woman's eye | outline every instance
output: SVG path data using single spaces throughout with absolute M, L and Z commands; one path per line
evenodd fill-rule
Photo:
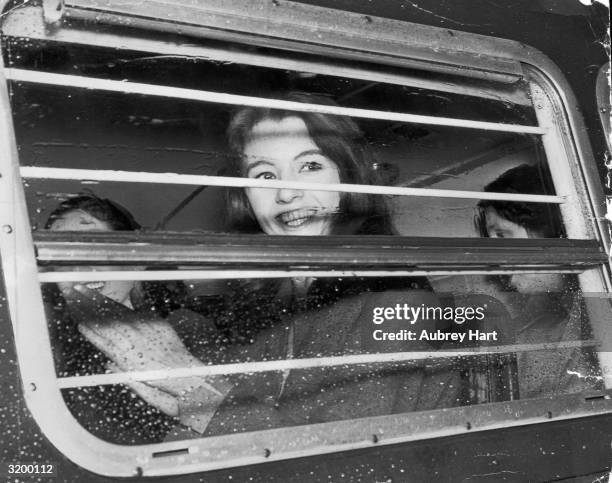
M 254 176 L 255 179 L 262 179 L 269 180 L 276 179 L 276 177 L 273 173 L 269 172 L 261 172 L 263 173 L 259 173 Z
M 314 161 L 310 161 L 302 164 L 301 171 L 316 171 L 320 170 L 324 167 L 321 163 Z

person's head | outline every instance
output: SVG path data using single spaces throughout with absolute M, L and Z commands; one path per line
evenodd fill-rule
M 56 231 L 103 231 L 126 230 L 138 230 L 140 226 L 126 209 L 107 199 L 101 199 L 91 195 L 82 195 L 64 200 L 50 215 L 45 225 L 45 229 Z M 107 297 L 125 305 L 131 306 L 130 293 L 135 285 L 134 281 L 93 281 L 84 284 L 87 288 L 97 291 Z M 87 270 L 106 271 L 113 270 L 113 267 L 96 266 L 98 267 L 75 267 L 74 270 Z M 75 284 L 71 282 L 61 282 L 57 285 L 62 291 L 71 289 Z
M 480 215 L 479 226 L 482 236 L 496 238 L 558 238 L 564 236 L 559 210 L 556 206 L 545 203 L 537 203 L 491 200 L 480 200 L 478 206 Z M 489 192 L 544 195 L 552 192 L 552 184 L 548 179 L 548 175 L 533 165 L 522 164 L 505 172 L 492 182 L 485 186 L 484 191 Z
M 299 112 L 267 108 L 245 107 L 234 113 L 228 128 L 229 145 L 237 155 L 230 170 L 233 175 L 259 179 L 329 184 L 335 183 L 376 184 L 376 175 L 361 132 L 355 123 L 348 117 L 309 112 Z M 376 228 L 369 231 L 392 232 L 391 224 L 384 200 L 373 195 L 283 188 L 248 188 L 227 190 L 228 217 L 231 228 L 248 232 L 262 231 L 268 234 L 301 235 L 327 235 L 333 233 L 359 232 L 366 219 Z M 335 106 L 327 97 L 290 91 L 273 97 L 288 101 Z
M 490 200 L 481 200 L 478 204 L 478 211 L 477 224 L 482 236 L 493 238 L 556 238 L 564 236 L 559 210 L 556 206 L 545 203 L 537 203 Z M 551 194 L 551 183 L 546 174 L 534 166 L 523 164 L 505 172 L 492 182 L 485 186 L 484 192 L 514 193 L 542 195 Z M 563 277 L 558 274 L 517 274 L 508 277 L 510 286 L 521 292 L 528 293 L 554 291 L 560 290 L 563 286 Z

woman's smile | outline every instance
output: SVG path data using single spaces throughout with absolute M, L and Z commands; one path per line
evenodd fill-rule
M 284 224 L 290 227 L 298 227 L 313 220 L 317 216 L 318 210 L 314 209 L 297 209 L 287 212 L 281 213 L 276 217 L 279 222 Z

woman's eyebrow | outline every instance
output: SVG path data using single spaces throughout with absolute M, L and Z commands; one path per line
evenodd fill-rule
M 275 165 L 271 162 L 265 159 L 260 159 L 247 163 L 246 170 L 247 172 L 254 168 L 264 164 L 266 165 L 273 166 Z
M 321 150 L 319 149 L 310 149 L 312 150 L 307 150 L 300 153 L 294 157 L 294 160 L 298 160 L 303 157 L 314 155 L 317 155 L 324 156 Z

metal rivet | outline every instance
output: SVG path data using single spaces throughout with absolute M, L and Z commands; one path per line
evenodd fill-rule
M 270 457 L 271 453 L 271 450 L 267 448 L 264 451 L 264 455 L 266 458 Z
M 377 435 L 375 434 L 373 434 L 372 437 L 372 442 L 374 443 L 378 443 L 379 439 Z
M 553 415 L 551 411 L 549 411 L 546 413 L 546 417 L 549 419 L 552 419 Z
M 472 428 L 472 424 L 469 422 L 467 422 L 466 425 L 467 430 L 471 430 Z
M 7 234 L 10 234 L 14 231 L 13 230 L 12 226 L 8 225 L 4 225 L 3 227 L 3 231 Z
M 37 390 L 37 387 L 35 383 L 31 382 L 30 385 L 31 389 L 33 392 Z

